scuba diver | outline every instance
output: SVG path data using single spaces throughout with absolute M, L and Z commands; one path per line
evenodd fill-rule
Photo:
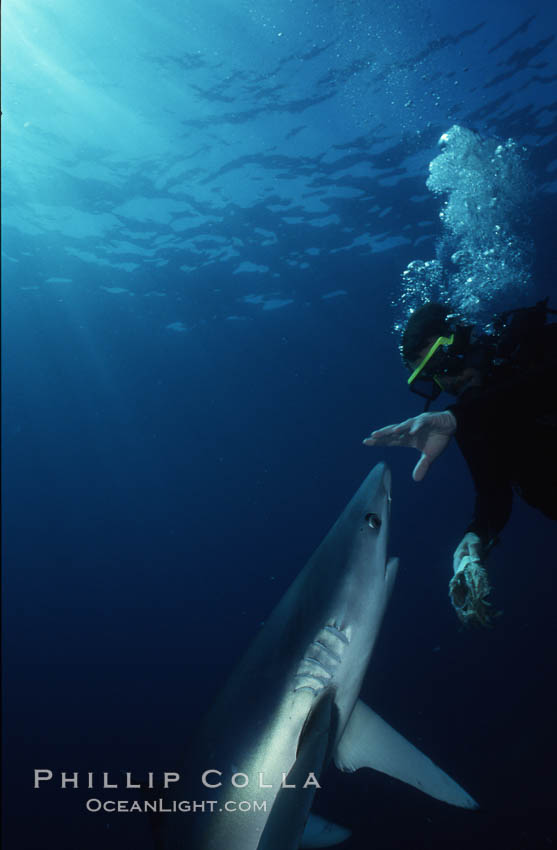
M 495 317 L 492 334 L 480 334 L 472 325 L 463 323 L 446 305 L 432 302 L 425 304 L 411 315 L 403 335 L 401 350 L 403 361 L 411 373 L 407 383 L 411 390 L 426 399 L 424 412 L 401 423 L 376 430 L 362 442 L 368 446 L 410 446 L 422 453 L 413 471 L 413 480 L 422 481 L 432 463 L 445 449 L 453 434 L 470 470 L 477 495 L 473 518 L 454 554 L 449 594 L 459 619 L 466 624 L 489 625 L 493 616 L 488 598 L 490 587 L 484 561 L 510 516 L 514 491 L 553 520 L 557 518 L 557 323 L 547 323 L 548 314 L 557 312 L 548 308 L 547 298 L 534 306 L 510 311 Z M 441 412 L 428 412 L 429 406 L 443 391 L 456 396 L 456 401 Z

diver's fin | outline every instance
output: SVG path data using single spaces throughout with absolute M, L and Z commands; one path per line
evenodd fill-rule
M 327 847 L 339 844 L 344 841 L 351 835 L 351 831 L 344 827 L 329 822 L 320 816 L 312 813 L 308 818 L 300 847 L 303 848 L 312 848 Z
M 351 772 L 363 767 L 369 767 L 401 780 L 431 796 L 456 806 L 472 809 L 479 807 L 473 798 L 443 771 L 359 699 L 358 700 L 339 743 L 334 757 L 336 766 L 344 771 Z

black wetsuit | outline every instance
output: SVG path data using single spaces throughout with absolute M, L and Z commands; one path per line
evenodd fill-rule
M 548 355 L 546 350 L 535 352 L 534 368 L 525 368 L 523 356 L 520 362 L 507 361 L 506 365 L 492 368 L 483 386 L 466 389 L 454 405 L 449 406 L 457 420 L 456 439 L 472 475 L 476 491 L 476 505 L 473 519 L 467 530 L 478 534 L 485 546 L 494 542 L 511 514 L 513 491 L 519 494 L 525 501 L 553 519 L 557 518 L 557 353 Z M 550 325 L 551 331 L 546 336 L 553 344 L 557 335 L 557 325 Z

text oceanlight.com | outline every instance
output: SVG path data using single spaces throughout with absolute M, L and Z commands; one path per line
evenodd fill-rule
M 161 799 L 146 801 L 110 800 L 102 801 L 96 798 L 88 799 L 85 805 L 88 812 L 119 813 L 186 813 L 207 812 L 212 813 L 217 811 L 250 813 L 267 811 L 267 800 L 255 801 L 234 801 L 230 800 L 223 802 L 212 800 L 198 800 L 194 801 L 182 800 L 165 801 Z

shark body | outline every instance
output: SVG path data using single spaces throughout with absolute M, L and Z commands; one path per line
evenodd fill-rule
M 198 779 L 197 794 L 214 801 L 211 811 L 191 815 L 170 814 L 163 822 L 158 845 L 165 850 L 294 850 L 306 846 L 329 846 L 345 839 L 350 832 L 308 815 L 316 788 L 331 757 L 340 769 L 351 771 L 368 765 L 405 781 L 431 795 L 457 806 L 476 808 L 474 800 L 456 783 L 357 698 L 397 573 L 398 561 L 387 557 L 390 516 L 390 471 L 380 463 L 371 472 L 272 613 L 241 660 L 210 711 L 198 735 L 198 753 L 189 763 Z M 193 791 L 177 785 L 171 791 L 175 799 Z M 202 774 L 212 788 L 199 785 Z

